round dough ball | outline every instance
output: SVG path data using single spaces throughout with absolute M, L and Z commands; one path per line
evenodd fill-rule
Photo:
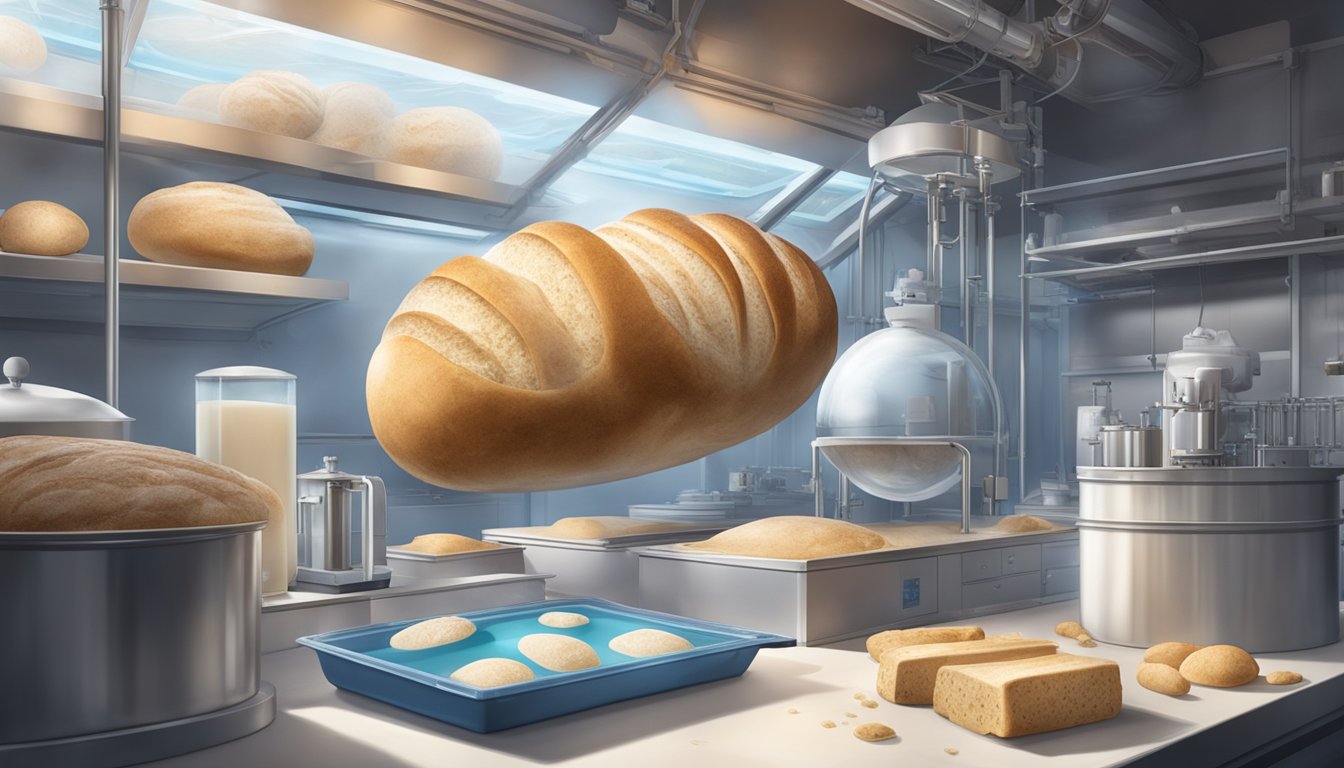
M 884 724 L 878 723 L 863 723 L 856 726 L 853 732 L 855 737 L 861 740 L 873 742 L 891 739 L 896 737 L 896 732 L 890 727 Z
M 528 681 L 535 678 L 535 674 L 529 666 L 512 659 L 496 657 L 477 660 L 458 669 L 451 674 L 452 679 L 477 688 L 491 688 Z
M 410 543 L 400 546 L 399 550 L 439 555 L 495 549 L 501 547 L 497 543 L 483 541 L 452 533 L 435 533 L 416 536 Z
M 1234 687 L 1246 684 L 1254 680 L 1259 675 L 1259 667 L 1253 657 L 1244 650 L 1232 645 L 1213 645 L 1201 649 L 1190 654 L 1182 663 L 1179 671 L 1182 676 L 1194 684 L 1217 687 Z
M 1186 658 L 1203 647 L 1183 642 L 1164 642 L 1153 646 L 1146 650 L 1143 658 L 1143 662 L 1164 664 L 1179 670 Z
M 484 118 L 470 110 L 454 107 L 431 107 L 411 110 L 390 120 L 380 136 L 378 155 L 390 161 L 491 180 L 497 179 L 501 169 L 503 156 L 502 140 L 497 130 Z
M 320 127 L 309 137 L 310 141 L 329 146 L 370 155 L 376 154 L 380 135 L 388 121 L 395 114 L 395 107 L 390 97 L 381 89 L 375 86 L 356 82 L 342 82 L 323 88 L 324 114 Z
M 225 83 L 208 83 L 193 87 L 177 99 L 176 105 L 183 108 L 204 112 L 214 115 L 218 115 L 220 98 L 229 85 Z
M 643 628 L 625 633 L 614 638 L 608 644 L 611 650 L 631 657 L 647 657 L 687 650 L 695 647 L 688 640 L 670 632 L 649 628 Z
M 150 193 L 136 203 L 128 219 L 127 237 L 138 254 L 152 261 L 182 265 L 301 276 L 311 265 L 315 244 L 311 232 L 294 222 L 287 212 L 265 194 L 233 184 L 209 182 L 190 182 Z
M 1182 696 L 1188 693 L 1190 689 L 1190 682 L 1183 677 L 1177 669 L 1162 663 L 1144 662 L 1139 665 L 1137 673 L 1137 680 L 1142 687 L 1171 696 Z
M 273 70 L 255 72 L 241 78 L 226 87 L 220 94 L 218 108 L 220 117 L 227 123 L 252 130 L 303 139 L 309 137 L 322 124 L 323 108 L 321 93 L 307 78 L 293 72 Z
M 86 246 L 89 238 L 89 229 L 81 217 L 62 205 L 48 201 L 27 201 L 9 207 L 0 217 L 0 249 L 8 252 L 49 256 L 62 256 L 76 253 Z
M 579 613 L 556 611 L 543 613 L 538 619 L 538 622 L 543 625 L 554 628 L 571 628 L 589 624 L 589 618 Z
M 22 73 L 29 73 L 41 67 L 47 59 L 47 49 L 44 38 L 35 28 L 20 19 L 10 16 L 0 16 L 0 72 L 7 70 Z
M 599 666 L 600 660 L 595 650 L 584 641 L 569 636 L 546 633 L 538 633 L 525 636 L 518 641 L 518 650 L 529 659 L 546 669 L 558 672 L 576 671 Z
M 476 627 L 469 619 L 453 616 L 449 616 L 422 621 L 402 629 L 389 639 L 389 644 L 392 648 L 400 650 L 419 650 L 458 642 L 471 636 L 476 631 Z

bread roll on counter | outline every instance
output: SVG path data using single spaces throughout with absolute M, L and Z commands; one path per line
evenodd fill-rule
M 323 110 L 321 93 L 313 83 L 301 75 L 289 71 L 272 70 L 253 72 L 230 84 L 220 93 L 218 105 L 219 115 L 224 122 L 251 130 L 303 139 L 309 137 L 322 124 Z
M 561 222 L 534 223 L 495 246 L 484 258 L 462 257 L 444 264 L 411 291 L 389 322 L 367 369 L 367 403 L 374 432 L 391 457 L 412 475 L 436 485 L 481 492 L 542 491 L 626 478 L 688 462 L 761 433 L 804 404 L 834 360 L 837 331 L 836 306 L 829 284 L 810 258 L 787 242 L 735 217 L 715 214 L 691 216 L 651 208 L 592 231 Z
M 82 531 L 159 529 L 264 522 L 280 512 L 281 500 L 268 486 L 233 470 L 176 450 L 121 441 L 49 436 L 18 436 L 0 438 L 0 531 Z
M 63 256 L 79 252 L 88 244 L 89 232 L 86 223 L 74 212 L 57 203 L 46 201 L 27 201 L 8 207 L 0 217 L 0 250 L 15 253 L 49 256 Z
M 176 106 L 208 113 L 214 115 L 218 115 L 220 97 L 229 84 L 225 83 L 209 83 L 196 86 L 185 92 L 176 102 Z
M 8 72 L 29 73 L 38 69 L 47 61 L 47 47 L 41 34 L 33 27 L 20 19 L 6 15 L 0 15 L 0 73 Z
M 157 190 L 142 198 L 131 211 L 127 226 L 127 236 L 136 251 L 149 260 L 172 264 L 301 276 L 310 266 L 315 251 L 311 232 L 295 223 L 285 210 L 264 194 L 233 184 L 209 182 L 190 182 L 178 186 Z
M 500 134 L 486 119 L 469 110 L 456 107 L 430 107 L 411 110 L 394 118 L 387 123 L 378 140 L 378 155 L 390 161 L 490 180 L 497 179 L 502 166 L 503 150 Z
M 322 123 L 310 137 L 310 141 L 371 156 L 378 151 L 378 142 L 386 124 L 395 112 L 395 106 L 386 92 L 376 86 L 354 82 L 341 82 L 322 89 L 324 108 Z

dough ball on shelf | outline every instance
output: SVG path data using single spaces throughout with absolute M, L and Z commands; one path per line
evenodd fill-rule
M 254 72 L 239 79 L 225 88 L 220 95 L 218 107 L 220 117 L 227 123 L 251 130 L 303 139 L 307 138 L 321 126 L 323 115 L 322 94 L 313 83 L 301 75 L 287 71 L 274 70 Z
M 86 246 L 89 238 L 89 230 L 82 218 L 66 207 L 54 202 L 37 200 L 18 203 L 8 208 L 0 217 L 0 249 L 8 252 L 49 256 L 63 256 L 76 253 Z
M 10 16 L 0 15 L 0 73 L 8 72 L 29 73 L 35 71 L 45 63 L 47 58 L 47 48 L 44 38 L 35 28 L 20 19 Z
M 433 107 L 410 110 L 388 121 L 380 137 L 378 155 L 390 161 L 490 180 L 497 179 L 502 166 L 503 146 L 499 133 L 486 119 L 469 110 L 455 107 Z
M 386 92 L 376 86 L 355 82 L 342 82 L 323 88 L 324 114 L 320 127 L 310 136 L 308 140 L 324 145 L 368 155 L 376 154 L 380 134 L 395 112 L 395 106 Z
M 224 91 L 230 86 L 226 83 L 208 83 L 196 86 L 185 92 L 175 103 L 179 107 L 204 112 L 214 115 L 218 115 L 220 98 Z

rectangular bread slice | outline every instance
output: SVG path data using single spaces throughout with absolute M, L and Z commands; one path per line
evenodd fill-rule
M 897 704 L 932 704 L 937 671 L 943 666 L 1013 660 L 1031 657 L 1055 654 L 1058 647 L 1053 641 L 1005 638 L 915 645 L 886 650 L 881 655 L 876 689 L 882 698 Z
M 1119 667 L 1113 660 L 1067 654 L 1056 654 L 1004 662 L 943 666 L 937 674 L 933 703 L 935 712 L 976 733 L 1012 737 L 1046 732 L 1109 719 L 1119 714 L 1122 703 L 1122 688 Z

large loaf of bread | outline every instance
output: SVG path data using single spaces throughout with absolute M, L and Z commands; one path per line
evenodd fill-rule
M 688 462 L 751 437 L 769 428 L 807 401 L 834 359 L 837 331 L 836 304 L 824 276 L 803 251 L 739 218 L 714 214 L 689 216 L 651 208 L 591 231 L 562 221 L 533 224 L 501 242 L 482 258 L 461 257 L 444 264 L 411 291 L 391 319 L 368 367 L 367 402 L 374 433 L 392 458 L 411 474 L 434 484 L 469 491 L 538 491 L 616 480 Z
M 279 497 L 267 485 L 233 470 L 176 450 L 121 441 L 48 436 L 0 437 L 0 531 L 75 531 L 130 530 L 221 525 L 266 521 L 282 509 Z
M 1122 707 L 1122 687 L 1118 663 L 1108 659 L 1062 654 L 1057 654 L 1005 662 L 942 667 L 938 672 L 933 699 L 934 710 L 951 721 L 976 733 L 1007 737 L 1030 735 L 1099 721 L 1117 716 Z
M 879 658 L 880 663 L 877 681 L 877 691 L 882 698 L 897 704 L 926 705 L 933 702 L 935 683 L 938 672 L 943 666 L 1006 661 L 1055 654 L 1058 647 L 1054 642 L 1028 639 L 989 639 L 905 646 L 884 651 Z

